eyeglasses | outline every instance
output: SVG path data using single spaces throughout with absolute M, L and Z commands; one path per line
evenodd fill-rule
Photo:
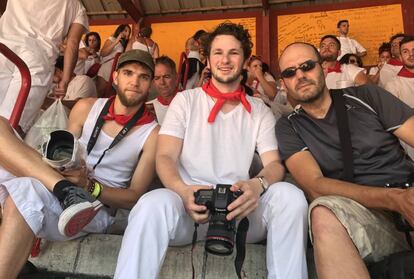
M 306 61 L 297 67 L 292 67 L 288 68 L 281 72 L 281 77 L 284 78 L 291 78 L 295 76 L 297 70 L 301 70 L 303 72 L 308 72 L 315 68 L 316 64 L 320 64 L 319 63 L 318 61 L 308 60 Z
M 349 63 L 353 64 L 357 64 L 357 61 L 353 59 L 351 59 L 350 58 Z

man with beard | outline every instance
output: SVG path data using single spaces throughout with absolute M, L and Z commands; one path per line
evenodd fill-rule
M 209 213 L 206 206 L 195 204 L 194 193 L 199 189 L 211 189 L 218 184 L 231 184 L 230 192 L 241 190 L 242 194 L 226 208 L 231 212 L 226 215 L 227 221 L 248 216 L 250 223 L 250 229 L 247 233 L 247 242 L 257 242 L 267 238 L 267 262 L 268 278 L 307 278 L 307 273 L 305 253 L 307 224 L 306 220 L 307 204 L 302 191 L 293 185 L 282 181 L 284 174 L 284 169 L 279 160 L 278 149 L 274 131 L 275 120 L 271 111 L 261 100 L 246 95 L 240 83 L 242 69 L 251 53 L 252 44 L 248 32 L 243 26 L 230 23 L 222 23 L 207 37 L 205 50 L 213 77 L 201 88 L 183 91 L 175 97 L 169 108 L 159 135 L 157 150 L 157 172 L 166 188 L 152 191 L 143 196 L 131 212 L 128 225 L 123 240 L 118 260 L 115 278 L 157 278 L 169 245 L 182 245 L 191 243 L 195 223 L 200 224 L 198 231 L 198 240 L 205 239 L 208 226 Z M 257 177 L 251 178 L 247 175 L 256 148 L 264 165 Z
M 13 131 L 4 119 L 0 121 L 2 133 L 0 139 L 0 162 L 4 168 L 0 169 L 1 184 L 0 189 L 0 199 L 3 212 L 3 219 L 0 229 L 0 278 L 15 278 L 28 256 L 35 237 L 61 241 L 76 238 L 91 232 L 102 233 L 115 221 L 113 217 L 117 208 L 131 209 L 138 199 L 146 190 L 152 180 L 155 169 L 155 149 L 158 130 L 158 126 L 149 112 L 145 110 L 145 103 L 152 80 L 154 66 L 152 56 L 145 51 L 133 50 L 121 54 L 114 77 L 114 82 L 117 87 L 117 95 L 110 99 L 82 99 L 72 109 L 69 119 L 68 129 L 77 140 L 78 144 L 88 150 L 88 156 L 81 168 L 57 172 L 48 166 L 42 159 L 40 155 L 13 136 Z M 62 209 L 59 199 L 69 187 L 72 194 L 69 201 L 64 201 L 64 206 L 80 200 L 98 200 L 102 209 L 91 216 L 82 216 L 87 220 L 66 228 L 61 227 Z
M 153 84 L 157 93 L 157 98 L 151 101 L 146 103 L 148 108 L 155 113 L 157 120 L 160 125 L 162 124 L 169 105 L 173 99 L 177 92 L 177 74 L 175 62 L 170 58 L 166 56 L 161 56 L 155 60 L 155 71 L 154 75 Z
M 326 86 L 330 89 L 343 88 L 351 86 L 357 86 L 362 85 L 368 83 L 369 79 L 365 74 L 363 68 L 360 68 L 352 64 L 340 64 L 337 59 L 341 52 L 341 45 L 339 40 L 335 36 L 331 35 L 327 35 L 321 38 L 320 45 L 320 53 L 322 60 L 322 65 L 326 78 Z
M 379 86 L 383 87 L 395 77 L 403 67 L 403 64 L 401 60 L 400 44 L 401 40 L 407 35 L 400 33 L 394 35 L 390 38 L 391 52 L 391 59 L 381 68 L 379 82 Z
M 290 172 L 312 201 L 309 210 L 310 235 L 313 242 L 318 278 L 370 278 L 364 262 L 375 262 L 392 253 L 408 249 L 404 235 L 396 230 L 387 210 L 401 213 L 414 226 L 414 207 L 412 201 L 414 197 L 414 188 L 384 188 L 385 183 L 396 183 L 400 186 L 413 181 L 409 178 L 414 172 L 414 164 L 405 155 L 399 143 L 398 138 L 414 146 L 414 111 L 391 94 L 378 87 L 371 85 L 343 89 L 343 96 L 349 124 L 349 129 L 352 152 L 353 176 L 347 180 L 344 174 L 344 161 L 342 157 L 342 147 L 338 132 L 338 126 L 345 123 L 338 123 L 331 95 L 326 85 L 320 55 L 313 46 L 305 43 L 293 43 L 284 50 L 279 60 L 282 82 L 286 88 L 289 97 L 299 104 L 289 116 L 281 118 L 276 125 L 276 133 L 280 148 L 281 156 Z
M 414 36 L 407 36 L 401 40 L 400 45 L 401 59 L 403 64 L 403 68 L 399 71 L 396 77 L 385 85 L 385 89 L 393 94 L 412 108 L 414 108 Z M 406 148 L 407 152 L 412 159 L 414 159 L 414 149 L 404 143 L 401 144 Z

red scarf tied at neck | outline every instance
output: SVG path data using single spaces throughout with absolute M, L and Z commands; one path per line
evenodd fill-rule
M 177 91 L 175 91 L 171 99 L 170 100 L 166 100 L 166 99 L 159 95 L 158 94 L 157 99 L 159 102 L 160 103 L 165 106 L 169 106 L 173 99 L 177 93 Z
M 222 93 L 212 84 L 211 79 L 203 85 L 202 89 L 210 96 L 217 99 L 215 104 L 212 109 L 209 115 L 208 120 L 209 123 L 213 123 L 217 115 L 226 101 L 228 100 L 233 101 L 240 101 L 248 112 L 251 113 L 251 106 L 247 99 L 246 100 L 246 95 L 244 87 L 240 86 L 236 91 L 229 93 Z
M 335 67 L 329 68 L 327 69 L 327 73 L 336 72 L 336 73 L 340 73 L 342 72 L 341 69 L 341 65 L 337 60 L 334 66 Z
M 134 117 L 135 113 L 134 113 L 130 115 L 125 115 L 115 114 L 114 111 L 114 106 L 115 100 L 113 100 L 109 108 L 108 114 L 102 118 L 106 121 L 110 121 L 113 120 L 118 124 L 124 126 L 127 124 L 130 119 Z M 146 108 L 144 108 L 144 112 L 142 115 L 137 121 L 134 126 L 142 125 L 150 123 L 155 120 L 154 119 L 153 115 Z M 112 99 L 116 98 L 114 96 L 110 98 Z

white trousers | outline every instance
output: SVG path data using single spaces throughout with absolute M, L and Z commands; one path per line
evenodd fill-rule
M 58 222 L 62 209 L 59 201 L 41 182 L 33 178 L 25 177 L 15 177 L 0 167 L 0 203 L 3 209 L 5 200 L 9 197 L 12 199 L 20 213 L 23 217 L 30 228 L 37 237 L 48 240 L 57 241 L 62 241 L 72 239 L 91 233 L 101 233 L 105 232 L 106 228 L 113 223 L 113 218 L 105 209 L 101 209 L 92 221 L 78 234 L 70 238 L 60 234 L 58 230 Z
M 168 189 L 157 189 L 142 196 L 129 215 L 129 222 L 124 235 L 114 278 L 119 279 L 157 278 L 163 263 L 169 245 L 176 246 L 190 244 L 194 228 L 193 220 L 186 212 L 181 199 L 176 193 Z M 302 191 L 295 186 L 285 182 L 279 182 L 272 185 L 260 199 L 258 208 L 248 216 L 250 225 L 247 237 L 247 243 L 255 243 L 267 238 L 267 250 L 266 255 L 268 278 L 289 279 L 302 279 L 307 278 L 307 268 L 305 251 L 307 242 L 307 202 Z M 204 240 L 209 224 L 199 226 L 198 233 L 198 240 Z
M 42 59 L 42 55 L 35 50 L 28 50 L 21 48 L 14 48 L 13 50 L 27 65 L 30 71 L 31 77 L 31 86 L 27 100 L 19 123 L 23 131 L 27 132 L 33 123 L 40 110 L 52 82 L 53 70 L 55 69 Z M 0 115 L 8 119 L 9 119 L 16 102 L 21 86 L 21 74 L 16 66 L 6 58 L 0 55 Z

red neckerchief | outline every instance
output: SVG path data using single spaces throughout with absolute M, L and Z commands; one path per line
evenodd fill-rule
M 410 72 L 409 70 L 404 67 L 399 71 L 400 72 L 396 75 L 403 77 L 410 78 L 414 78 L 414 73 Z
M 215 104 L 212 109 L 209 115 L 208 120 L 209 123 L 213 123 L 217 115 L 226 101 L 229 100 L 236 101 L 236 100 L 241 102 L 245 108 L 250 114 L 251 110 L 251 106 L 246 97 L 244 86 L 240 86 L 236 91 L 229 93 L 222 94 L 213 84 L 210 78 L 201 88 L 210 96 L 217 99 Z
M 341 70 L 341 65 L 337 60 L 336 63 L 334 67 L 330 68 L 327 69 L 327 73 L 334 72 L 339 73 L 343 72 Z
M 169 106 L 173 99 L 177 93 L 179 91 L 175 91 L 175 92 L 172 97 L 169 101 L 164 98 L 163 97 L 159 95 L 158 94 L 157 99 L 162 105 L 166 106 Z
M 395 58 L 394 58 L 392 58 L 386 63 L 393 66 L 403 66 L 402 60 L 401 62 L 400 60 Z
M 110 107 L 107 115 L 102 118 L 106 121 L 110 121 L 113 120 L 118 124 L 124 126 L 126 125 L 129 120 L 133 117 L 135 113 L 130 115 L 123 115 L 115 114 L 114 111 L 114 105 L 115 101 L 113 100 Z M 138 119 L 134 126 L 142 125 L 150 123 L 155 120 L 153 116 L 145 107 L 143 115 Z M 110 98 L 115 99 L 115 95 Z

